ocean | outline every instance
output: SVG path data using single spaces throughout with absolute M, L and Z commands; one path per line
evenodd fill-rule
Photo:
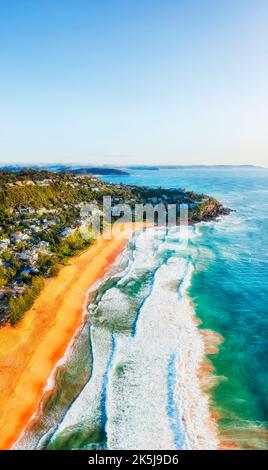
M 93 299 L 81 330 L 48 388 L 49 393 L 27 430 L 16 444 L 15 448 L 66 449 L 212 449 L 219 448 L 268 449 L 268 174 L 268 170 L 248 167 L 238 168 L 189 168 L 149 170 L 132 170 L 131 176 L 104 176 L 105 181 L 169 188 L 182 188 L 212 195 L 235 212 L 216 221 L 191 226 L 187 246 L 178 228 L 159 228 L 155 233 L 149 228 L 147 235 L 137 231 L 107 277 L 94 288 Z

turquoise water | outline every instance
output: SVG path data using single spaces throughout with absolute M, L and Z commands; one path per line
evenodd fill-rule
M 216 368 L 216 373 L 227 378 L 215 388 L 214 400 L 223 417 L 221 425 L 228 437 L 239 440 L 242 446 L 267 445 L 266 435 L 261 432 L 263 428 L 268 428 L 268 260 L 268 170 L 258 169 L 204 169 L 165 170 L 157 171 L 139 171 L 136 175 L 124 178 L 123 182 L 156 186 L 174 187 L 179 186 L 210 194 L 219 199 L 222 203 L 237 211 L 221 222 L 204 225 L 200 228 L 200 236 L 194 242 L 197 250 L 194 256 L 195 271 L 189 293 L 195 301 L 197 316 L 202 319 L 204 327 L 213 329 L 223 335 L 224 341 L 217 356 L 211 358 Z M 109 179 L 114 182 L 117 178 Z
M 268 318 L 268 170 L 252 169 L 190 169 L 149 171 L 136 170 L 134 175 L 126 177 L 105 177 L 108 181 L 167 187 L 183 187 L 212 195 L 236 211 L 216 222 L 200 225 L 190 228 L 190 239 L 186 247 L 177 228 L 160 229 L 154 234 L 136 234 L 110 274 L 95 290 L 94 300 L 89 309 L 89 316 L 77 341 L 75 349 L 57 375 L 55 389 L 44 405 L 43 413 L 24 435 L 17 447 L 60 449 L 132 449 L 217 448 L 219 444 L 231 447 L 234 441 L 240 448 L 267 448 L 268 411 L 267 407 L 268 385 Z M 224 338 L 218 353 L 210 356 L 217 380 L 214 388 L 204 395 L 196 378 L 196 370 L 204 354 L 204 346 L 199 329 L 212 329 Z M 213 410 L 219 414 L 220 442 L 211 423 Z M 193 321 L 195 313 L 203 322 L 198 329 Z

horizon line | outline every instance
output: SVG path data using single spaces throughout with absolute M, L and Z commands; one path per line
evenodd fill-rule
M 264 169 L 268 169 L 268 166 L 247 163 L 237 164 L 137 164 L 128 165 L 108 164 L 99 164 L 89 163 L 89 164 L 73 162 L 72 163 L 68 162 L 64 163 L 63 162 L 47 163 L 36 163 L 32 162 L 24 163 L 0 163 L 0 169 L 11 167 L 26 168 L 50 168 L 59 167 L 92 168 L 101 168 L 112 169 L 116 168 L 135 169 L 151 168 L 154 169 L 191 168 L 202 168 L 217 167 L 224 168 L 247 167 Z

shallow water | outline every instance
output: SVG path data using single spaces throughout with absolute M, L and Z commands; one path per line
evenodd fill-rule
M 214 410 L 219 414 L 220 445 L 231 446 L 235 443 L 242 448 L 267 448 L 268 344 L 267 312 L 268 304 L 268 171 L 256 169 L 218 169 L 204 168 L 154 171 L 138 170 L 135 176 L 123 177 L 106 177 L 110 181 L 170 187 L 183 187 L 210 194 L 237 211 L 217 222 L 202 224 L 191 228 L 190 239 L 186 250 L 177 228 L 158 230 L 156 236 L 137 233 L 117 263 L 116 271 L 96 289 L 94 302 L 90 307 L 90 321 L 86 322 L 73 354 L 58 374 L 58 385 L 46 403 L 41 417 L 24 435 L 18 446 L 60 449 L 131 448 L 159 449 L 188 448 L 216 448 L 219 444 L 210 412 Z M 212 400 L 201 390 L 197 378 L 197 370 L 204 353 L 204 343 L 199 332 L 200 328 L 212 329 L 224 338 L 217 355 L 210 355 L 218 380 L 210 392 Z M 195 312 L 203 324 L 197 329 L 194 319 Z M 185 296 L 187 290 L 193 304 Z

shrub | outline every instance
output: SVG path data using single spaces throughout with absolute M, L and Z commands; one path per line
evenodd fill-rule
M 15 325 L 22 317 L 25 312 L 31 308 L 36 298 L 44 287 L 44 279 L 40 276 L 38 276 L 33 278 L 31 286 L 27 288 L 23 294 L 16 298 L 11 298 L 9 301 L 9 318 L 12 325 Z

